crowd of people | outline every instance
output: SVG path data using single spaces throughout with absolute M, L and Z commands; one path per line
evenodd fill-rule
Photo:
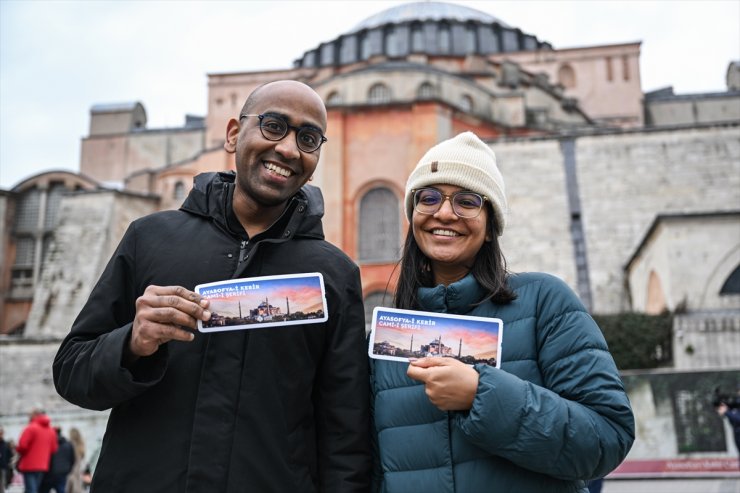
M 24 493 L 83 493 L 88 488 L 83 480 L 85 471 L 85 443 L 79 429 L 72 426 L 69 430 L 69 438 L 64 436 L 61 426 L 53 426 L 48 415 L 41 408 L 32 408 L 29 417 L 29 421 L 20 434 L 17 443 L 5 437 L 4 429 L 0 425 L 0 493 L 4 493 L 16 479 L 16 471 L 22 479 Z

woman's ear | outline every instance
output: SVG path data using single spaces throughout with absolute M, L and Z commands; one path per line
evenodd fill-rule
M 237 141 L 240 130 L 240 125 L 238 120 L 233 118 L 228 121 L 226 132 L 226 139 L 224 143 L 224 149 L 229 153 L 235 153 Z

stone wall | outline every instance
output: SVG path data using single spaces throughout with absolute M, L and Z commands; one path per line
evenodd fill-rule
M 674 367 L 680 369 L 704 369 L 736 367 L 740 364 L 740 311 L 718 311 L 691 313 L 677 316 L 674 320 L 673 351 Z M 731 392 L 735 389 L 726 389 Z
M 594 313 L 608 314 L 630 309 L 625 283 L 624 269 L 658 214 L 731 211 L 740 209 L 740 131 L 737 126 L 696 128 L 681 130 L 627 132 L 579 137 L 575 138 L 577 182 Z M 506 182 L 510 210 L 509 225 L 503 239 L 503 248 L 512 270 L 545 270 L 564 278 L 575 290 L 577 275 L 570 231 L 571 221 L 563 156 L 557 140 L 549 139 L 491 142 Z
M 59 219 L 40 280 L 35 287 L 33 302 L 24 334 L 27 338 L 52 337 L 63 338 L 67 333 L 129 224 L 134 219 L 154 211 L 157 205 L 156 199 L 111 191 L 76 194 L 64 197 L 60 206 Z

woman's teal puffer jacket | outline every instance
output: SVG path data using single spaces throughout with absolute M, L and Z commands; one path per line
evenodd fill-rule
M 514 302 L 502 306 L 489 301 L 473 307 L 485 294 L 471 275 L 446 287 L 420 288 L 419 295 L 423 311 L 501 318 L 503 322 L 501 369 L 476 364 L 480 378 L 472 409 L 466 412 L 444 412 L 433 406 L 424 393 L 424 385 L 406 377 L 407 364 L 373 359 L 371 375 L 375 436 L 374 490 L 388 493 L 481 492 L 586 492 L 585 480 L 603 476 L 618 466 L 629 450 L 634 440 L 634 418 L 618 372 L 600 330 L 573 292 L 564 282 L 548 274 L 529 273 L 509 276 L 509 285 L 518 296 Z

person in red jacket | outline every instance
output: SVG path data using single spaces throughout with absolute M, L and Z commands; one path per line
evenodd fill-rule
M 31 411 L 29 423 L 21 434 L 16 450 L 19 456 L 18 469 L 23 474 L 25 493 L 38 493 L 38 489 L 45 473 L 49 470 L 51 456 L 58 448 L 57 434 L 50 424 L 50 419 L 41 409 L 35 408 Z

